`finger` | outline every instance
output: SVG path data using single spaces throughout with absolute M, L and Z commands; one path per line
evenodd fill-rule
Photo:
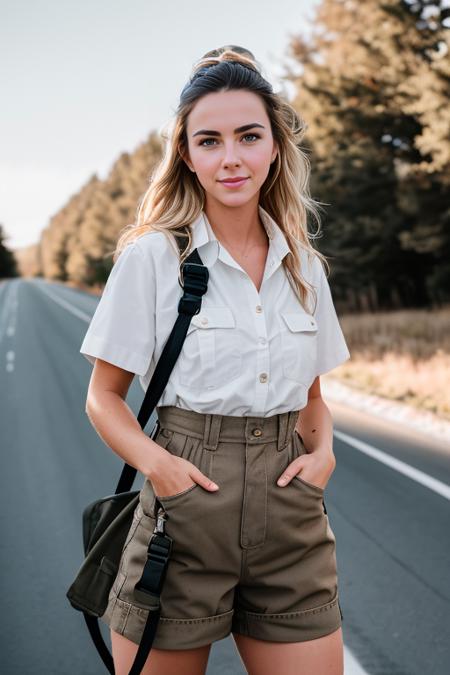
M 191 473 L 191 478 L 202 487 L 207 490 L 214 491 L 220 488 L 218 485 L 212 481 L 199 470 Z
M 283 473 L 279 478 L 276 484 L 280 486 L 285 486 L 295 475 L 299 473 L 300 469 L 302 468 L 300 464 L 296 465 L 290 465 Z

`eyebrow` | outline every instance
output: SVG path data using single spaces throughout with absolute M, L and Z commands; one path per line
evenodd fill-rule
M 262 124 L 256 123 L 247 124 L 237 128 L 233 130 L 235 134 L 257 127 L 264 129 L 265 128 Z M 202 129 L 191 135 L 194 137 L 200 135 L 221 136 L 220 132 L 213 130 Z

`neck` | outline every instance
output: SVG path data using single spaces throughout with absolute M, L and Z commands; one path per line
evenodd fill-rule
M 258 202 L 251 201 L 243 206 L 235 207 L 228 207 L 216 202 L 207 201 L 204 210 L 213 231 L 219 241 L 223 241 L 233 246 L 245 246 L 252 242 L 259 243 L 267 242 L 268 237 L 259 215 Z

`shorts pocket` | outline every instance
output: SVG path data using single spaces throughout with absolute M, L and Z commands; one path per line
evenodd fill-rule
M 282 320 L 280 328 L 281 332 L 281 342 L 283 373 L 285 377 L 308 387 L 314 378 L 317 358 L 317 343 L 318 327 L 314 316 L 308 313 L 297 311 L 281 313 Z
M 212 455 L 208 450 L 204 450 L 202 444 L 202 439 L 198 439 L 177 431 L 165 429 L 161 433 L 170 435 L 164 444 L 165 449 L 173 455 L 187 460 L 209 477 L 211 477 Z M 193 483 L 187 488 L 173 494 L 160 496 L 153 492 L 154 496 L 164 505 L 172 502 L 192 492 L 197 488 L 202 487 L 197 483 Z
M 241 373 L 242 357 L 234 314 L 229 307 L 213 307 L 205 306 L 199 314 L 193 316 L 179 357 L 174 370 L 177 374 L 180 384 L 190 389 L 214 389 L 238 377 Z
M 324 488 L 315 485 L 306 481 L 302 478 L 300 476 L 297 475 L 293 478 L 309 488 L 311 488 L 316 491 L 317 491 L 320 496 L 324 494 Z
M 300 435 L 299 436 L 298 432 L 294 429 L 292 440 L 292 458 L 290 458 L 290 462 L 307 452 Z M 304 486 L 311 490 L 315 491 L 317 495 L 322 497 L 326 489 L 311 483 L 305 480 L 299 475 L 295 475 L 292 481 L 297 481 L 295 484 L 299 487 Z
M 185 495 L 193 491 L 195 488 L 200 487 L 198 483 L 194 483 L 194 484 L 190 486 L 186 489 L 180 492 L 170 495 L 165 496 L 161 496 L 157 495 L 158 500 L 163 504 L 164 504 L 168 501 L 172 502 L 176 499 Z

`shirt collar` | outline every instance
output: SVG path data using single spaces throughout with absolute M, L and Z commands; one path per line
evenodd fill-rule
M 213 265 L 224 250 L 214 233 L 214 232 L 203 209 L 198 217 L 191 225 L 193 239 L 192 246 L 193 251 L 196 247 L 204 264 L 209 268 Z M 285 256 L 290 250 L 288 243 L 281 229 L 265 209 L 260 205 L 258 205 L 259 215 L 269 238 L 269 250 L 268 257 L 270 256 L 272 262 L 279 264 Z M 224 261 L 232 262 L 230 256 L 225 252 Z

